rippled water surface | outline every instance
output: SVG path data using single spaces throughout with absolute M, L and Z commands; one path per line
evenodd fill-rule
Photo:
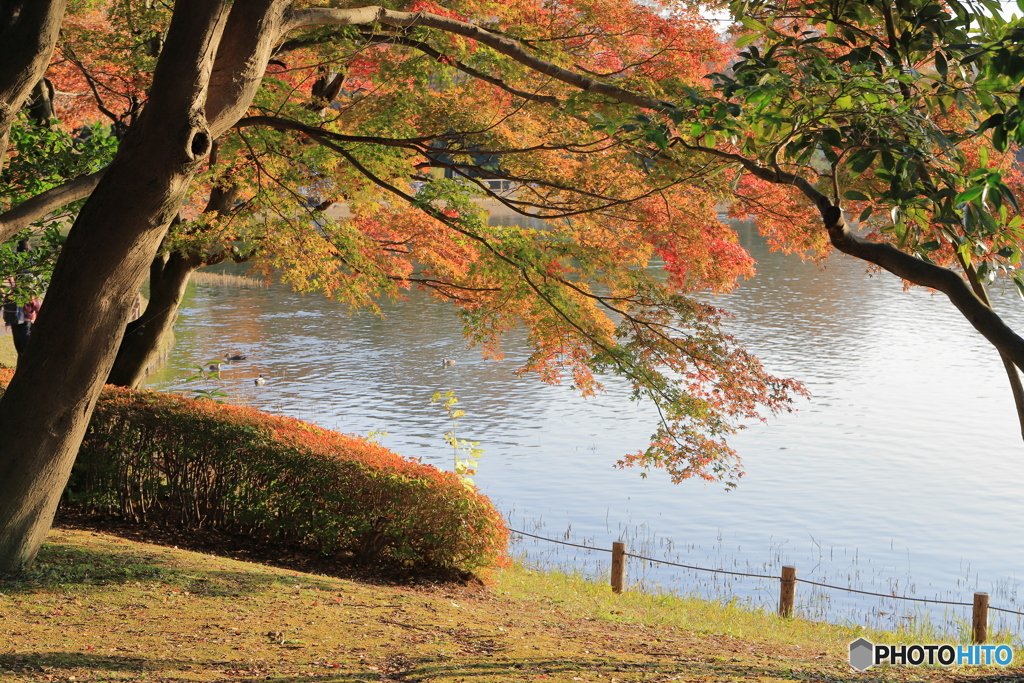
M 1024 567 L 1020 530 L 1024 513 L 1024 446 L 999 358 L 943 297 L 923 290 L 903 291 L 900 281 L 886 274 L 869 275 L 862 263 L 836 256 L 824 268 L 754 246 L 760 274 L 717 302 L 734 314 L 728 328 L 775 373 L 803 380 L 813 396 L 795 413 L 752 426 L 732 440 L 748 472 L 734 492 L 696 482 L 673 485 L 657 474 L 641 480 L 637 471 L 613 469 L 616 458 L 644 447 L 656 421 L 651 407 L 628 402 L 623 384 L 610 377 L 606 394 L 585 401 L 569 390 L 512 374 L 524 357 L 521 334 L 509 337 L 504 361 L 486 361 L 465 347 L 453 309 L 413 291 L 406 302 L 384 304 L 386 318 L 354 314 L 318 295 L 299 295 L 279 285 L 263 290 L 196 285 L 180 315 L 171 362 L 151 383 L 154 387 L 189 392 L 186 368 L 235 352 L 250 359 L 225 369 L 223 383 L 232 400 L 354 434 L 386 429 L 385 446 L 445 468 L 452 460 L 441 435 L 448 429 L 443 410 L 429 401 L 434 391 L 454 389 L 468 415 L 461 422 L 460 437 L 479 440 L 485 451 L 477 484 L 507 513 L 513 528 L 607 548 L 621 537 L 636 551 L 685 563 L 777 575 L 781 564 L 796 564 L 802 577 L 867 590 L 969 602 L 975 589 L 992 593 L 992 604 L 1018 610 L 1018 568 Z M 800 587 L 799 601 L 805 614 L 822 618 L 894 625 L 925 614 L 911 605 Z M 681 591 L 730 594 L 771 606 L 778 584 L 645 567 L 631 560 L 629 576 Z M 530 556 L 599 572 L 608 565 L 605 554 L 528 542 L 519 547 Z M 1024 304 L 1015 296 L 997 294 L 997 306 L 1018 329 L 1024 329 Z M 944 619 L 941 606 L 926 614 L 934 622 Z M 254 387 L 256 374 L 267 374 L 267 385 Z M 1020 633 L 1017 618 L 999 623 Z M 455 358 L 455 366 L 442 368 L 441 358 Z

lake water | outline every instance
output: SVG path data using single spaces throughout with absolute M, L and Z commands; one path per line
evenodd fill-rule
M 458 436 L 480 441 L 485 452 L 476 482 L 507 515 L 513 529 L 609 549 L 613 540 L 626 540 L 632 552 L 688 564 L 778 576 L 782 564 L 796 564 L 800 577 L 870 591 L 970 603 L 974 590 L 989 591 L 993 605 L 1024 611 L 1019 591 L 1024 549 L 1018 542 L 1024 518 L 1024 445 L 999 357 L 943 297 L 923 290 L 904 291 L 899 280 L 841 255 L 821 267 L 754 246 L 760 274 L 715 301 L 735 314 L 727 327 L 775 373 L 804 381 L 813 395 L 795 413 L 756 424 L 733 439 L 747 472 L 735 491 L 694 481 L 672 486 L 663 475 L 613 468 L 616 458 L 644 447 L 657 419 L 650 406 L 628 402 L 624 385 L 610 377 L 605 394 L 585 401 L 568 389 L 512 375 L 524 356 L 521 336 L 510 336 L 503 361 L 483 361 L 478 351 L 466 349 L 452 308 L 413 291 L 405 302 L 383 304 L 386 320 L 367 314 L 350 316 L 346 308 L 317 295 L 300 295 L 278 285 L 263 289 L 194 285 L 181 313 L 170 363 L 149 382 L 152 387 L 189 393 L 188 368 L 235 352 L 249 358 L 224 370 L 222 384 L 232 400 L 353 434 L 385 429 L 384 446 L 447 469 L 452 457 L 441 436 L 449 428 L 442 408 L 429 402 L 434 391 L 454 390 L 466 412 Z M 798 586 L 798 610 L 813 618 L 891 626 L 927 620 L 949 630 L 970 615 L 969 608 L 931 607 L 811 588 Z M 778 583 L 652 566 L 630 559 L 628 581 L 774 606 Z M 515 546 L 530 561 L 571 566 L 593 574 L 607 570 L 608 555 L 526 539 Z M 997 307 L 1019 331 L 1024 329 L 1024 304 L 1016 295 L 995 293 Z M 1018 633 L 1024 632 L 1020 619 L 992 613 L 991 622 Z M 251 381 L 260 372 L 269 378 L 261 388 Z M 456 365 L 442 368 L 442 358 L 455 358 Z

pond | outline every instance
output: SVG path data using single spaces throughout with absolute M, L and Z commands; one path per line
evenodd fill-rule
M 453 308 L 414 291 L 403 302 L 383 304 L 385 318 L 355 313 L 321 296 L 296 294 L 280 284 L 261 289 L 192 284 L 176 328 L 176 342 L 168 365 L 150 380 L 150 387 L 187 393 L 199 387 L 183 381 L 190 367 L 236 353 L 249 356 L 221 373 L 230 400 L 350 433 L 386 430 L 381 442 L 399 453 L 450 469 L 452 456 L 442 437 L 448 426 L 443 409 L 429 401 L 435 391 L 454 390 L 466 412 L 457 432 L 486 449 L 476 483 L 506 514 L 513 529 L 602 548 L 624 539 L 633 553 L 693 565 L 777 576 L 783 563 L 797 565 L 801 578 L 876 592 L 970 603 L 974 590 L 990 592 L 992 605 L 1023 611 L 1016 572 L 1024 565 L 1024 547 L 1017 543 L 1024 517 L 1024 445 L 999 357 L 942 296 L 918 289 L 905 292 L 899 280 L 841 255 L 822 268 L 792 256 L 773 254 L 748 233 L 745 237 L 759 263 L 759 275 L 714 301 L 734 314 L 727 328 L 774 373 L 804 381 L 812 395 L 796 412 L 753 425 L 732 439 L 747 473 L 734 491 L 696 481 L 673 485 L 662 475 L 613 468 L 618 457 L 643 448 L 656 423 L 652 406 L 629 402 L 624 383 L 608 377 L 605 394 L 585 401 L 565 386 L 551 386 L 513 373 L 525 356 L 522 335 L 509 336 L 502 361 L 485 360 L 465 346 Z M 897 602 L 801 585 L 798 589 L 798 611 L 813 618 L 890 626 L 930 622 L 948 630 L 970 615 L 970 609 Z M 627 581 L 772 606 L 777 598 L 778 582 L 710 574 L 630 560 Z M 530 561 L 569 566 L 594 574 L 607 571 L 609 555 L 526 538 L 515 546 Z M 1015 294 L 996 290 L 996 306 L 1017 329 L 1024 329 L 1024 305 Z M 1020 619 L 993 613 L 993 623 L 1020 633 Z M 252 382 L 261 373 L 268 377 L 264 387 Z

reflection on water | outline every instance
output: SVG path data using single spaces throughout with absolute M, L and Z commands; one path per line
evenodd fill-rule
M 258 290 L 198 286 L 193 289 L 176 328 L 177 342 L 169 367 L 150 382 L 158 388 L 187 391 L 185 368 L 235 352 L 250 358 L 222 373 L 232 400 L 353 434 L 386 429 L 385 446 L 448 468 L 452 458 L 441 437 L 448 427 L 443 409 L 429 402 L 434 391 L 454 389 L 467 413 L 459 437 L 479 440 L 486 450 L 476 482 L 509 516 L 513 527 L 607 547 L 622 536 L 663 556 L 706 566 L 746 567 L 777 575 L 781 564 L 797 564 L 801 576 L 872 590 L 969 602 L 975 589 L 992 592 L 992 604 L 1017 609 L 1017 573 L 1024 551 L 1016 541 L 1023 516 L 1024 448 L 999 358 L 943 297 L 922 290 L 906 291 L 888 274 L 867 274 L 864 264 L 839 256 L 822 268 L 754 246 L 760 274 L 717 302 L 734 314 L 727 327 L 775 373 L 803 380 L 814 395 L 797 413 L 752 426 L 733 439 L 748 472 L 736 492 L 691 481 L 675 487 L 660 477 L 613 469 L 616 458 L 644 447 L 656 420 L 651 407 L 629 403 L 624 385 L 611 377 L 602 396 L 584 401 L 568 389 L 512 375 L 524 356 L 521 336 L 509 336 L 503 361 L 485 361 L 465 347 L 453 309 L 414 291 L 405 302 L 384 304 L 385 319 L 348 310 L 317 295 L 299 295 L 279 286 Z M 915 610 L 910 603 L 882 605 L 875 599 L 833 594 L 829 599 L 803 592 L 804 611 L 823 618 L 897 624 Z M 769 604 L 775 599 L 775 584 L 682 575 L 636 565 L 630 575 L 680 590 L 731 593 Z M 997 306 L 1018 329 L 1024 329 L 1024 308 L 1018 298 L 996 293 Z M 536 558 L 552 549 L 527 543 L 522 548 Z M 259 372 L 268 376 L 266 387 L 252 384 Z M 588 568 L 608 566 L 603 553 Z M 442 358 L 455 358 L 456 365 L 442 368 Z M 1020 632 L 1019 621 L 1001 622 Z

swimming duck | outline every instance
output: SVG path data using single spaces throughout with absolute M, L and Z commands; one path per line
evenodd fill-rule
M 265 385 L 266 381 L 266 380 L 263 374 L 261 374 L 256 378 L 254 380 L 254 384 L 257 386 L 261 386 Z
M 207 372 L 220 372 L 222 365 L 221 361 L 216 363 L 212 363 L 207 366 Z
M 456 361 L 454 359 L 446 358 L 442 360 L 442 367 L 450 367 L 454 365 L 455 365 Z
M 247 355 L 235 355 L 225 354 L 224 357 L 226 361 L 231 362 L 243 361 L 247 359 Z

